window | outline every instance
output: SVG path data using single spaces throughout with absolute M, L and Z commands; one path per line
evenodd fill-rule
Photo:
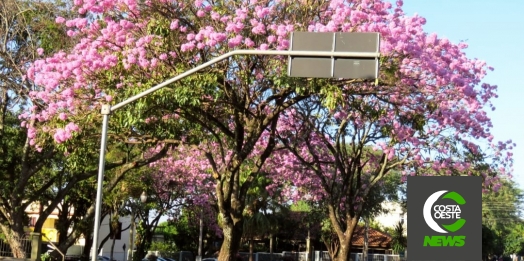
M 31 217 L 29 218 L 29 222 L 28 226 L 30 227 L 34 227 L 36 224 L 37 218 L 35 217 Z
M 405 213 L 400 213 L 399 215 L 399 219 L 402 224 L 406 223 L 405 222 L 405 217 L 404 219 Z

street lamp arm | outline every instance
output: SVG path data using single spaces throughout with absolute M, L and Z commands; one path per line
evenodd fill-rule
M 116 110 L 132 102 L 158 90 L 170 84 L 180 80 L 197 72 L 232 56 L 239 55 L 269 55 L 273 56 L 277 55 L 290 56 L 324 57 L 341 57 L 364 58 L 376 58 L 380 57 L 380 53 L 376 52 L 343 52 L 321 51 L 304 51 L 282 50 L 235 50 L 219 56 L 190 70 L 186 71 L 151 88 L 146 90 L 110 107 L 111 112 Z

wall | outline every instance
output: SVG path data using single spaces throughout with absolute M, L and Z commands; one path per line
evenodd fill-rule
M 129 249 L 130 230 L 129 228 L 131 221 L 131 217 L 120 217 L 119 221 L 122 223 L 121 227 L 123 231 L 120 236 L 120 239 L 115 239 L 115 243 L 113 253 L 113 259 L 117 261 L 127 261 L 127 257 L 126 254 Z M 100 231 L 99 235 L 101 240 L 107 236 L 110 233 L 109 218 L 107 215 L 102 222 L 100 227 Z M 103 246 L 102 251 L 101 249 L 100 255 L 110 257 L 111 251 L 111 246 L 113 242 L 113 239 L 108 239 Z M 125 243 L 125 252 L 123 247 Z

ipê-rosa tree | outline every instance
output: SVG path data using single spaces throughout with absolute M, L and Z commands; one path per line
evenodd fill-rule
M 377 86 L 358 82 L 344 86 L 336 106 L 327 106 L 324 100 L 312 97 L 281 115 L 278 130 L 280 145 L 265 166 L 265 170 L 273 174 L 274 179 L 287 186 L 290 197 L 320 201 L 326 206 L 331 224 L 339 241 L 329 248 L 332 259 L 340 261 L 347 260 L 351 247 L 352 234 L 364 210 L 371 189 L 381 185 L 384 176 L 393 171 L 399 171 L 405 177 L 412 175 L 479 175 L 483 177 L 485 191 L 497 190 L 500 185 L 500 176 L 511 177 L 512 154 L 510 150 L 515 146 L 511 141 L 495 143 L 490 132 L 492 125 L 484 109 L 492 109 L 491 100 L 496 97 L 496 87 L 482 82 L 488 68 L 483 61 L 468 58 L 463 51 L 465 43 L 455 44 L 423 31 L 424 17 L 404 17 L 400 9 L 395 9 L 396 18 L 391 19 L 387 25 L 377 25 L 382 38 L 380 78 Z
M 296 30 L 325 32 L 378 31 L 384 36 L 380 51 L 388 55 L 381 63 L 393 71 L 381 84 L 384 88 L 394 85 L 412 87 L 414 83 L 440 86 L 440 82 L 419 82 L 415 70 L 410 70 L 414 75 L 396 81 L 395 74 L 403 74 L 410 66 L 410 60 L 403 57 L 421 50 L 425 43 L 417 40 L 425 38 L 416 25 L 423 20 L 419 17 L 405 17 L 400 10 L 401 1 L 395 9 L 389 2 L 364 0 L 354 1 L 253 1 L 227 0 L 223 1 L 123 0 L 74 0 L 75 7 L 79 14 L 78 18 L 67 21 L 59 16 L 56 21 L 69 27 L 68 34 L 78 40 L 78 44 L 70 51 L 59 52 L 48 58 L 36 62 L 27 75 L 43 89 L 32 93 L 33 97 L 46 105 L 44 110 L 25 113 L 26 118 L 46 122 L 46 131 L 32 130 L 31 142 L 38 146 L 39 137 L 51 135 L 57 143 L 63 143 L 76 135 L 92 135 L 98 133 L 97 124 L 92 124 L 102 103 L 121 101 L 152 86 L 231 50 L 239 48 L 260 49 L 288 49 L 289 32 Z M 204 149 L 215 180 L 219 217 L 224 235 L 219 261 L 233 260 L 238 249 L 242 233 L 243 213 L 247 191 L 256 177 L 263 174 L 260 170 L 276 144 L 275 135 L 279 115 L 288 108 L 314 94 L 322 94 L 332 106 L 342 86 L 366 94 L 373 90 L 370 86 L 361 88 L 344 80 L 334 81 L 296 79 L 284 77 L 285 61 L 284 57 L 267 57 L 252 56 L 231 58 L 223 63 L 213 65 L 203 74 L 195 75 L 152 94 L 113 114 L 110 123 L 111 136 L 125 142 L 174 140 L 192 143 L 202 140 L 215 146 Z M 439 64 L 431 62 L 432 56 L 420 62 L 439 69 L 436 81 L 448 77 Z M 173 128 L 172 125 L 180 126 L 181 121 L 188 121 L 199 128 Z M 483 64 L 476 64 L 471 69 L 482 75 Z M 458 63 L 453 65 L 461 72 L 452 75 L 467 74 Z M 486 85 L 487 99 L 491 96 L 492 86 Z M 263 132 L 268 134 L 260 143 Z M 249 159 L 249 169 L 243 164 Z M 470 78 L 463 85 L 468 86 Z
M 70 42 L 66 34 L 59 29 L 54 22 L 55 16 L 59 14 L 65 16 L 70 15 L 61 1 L 42 1 L 6 0 L 0 4 L 0 81 L 0 177 L 2 183 L 0 190 L 0 231 L 5 237 L 6 242 L 10 247 L 13 258 L 26 258 L 27 254 L 24 249 L 24 242 L 28 225 L 27 209 L 38 211 L 39 216 L 33 228 L 34 232 L 40 233 L 43 223 L 62 199 L 55 199 L 71 188 L 57 185 L 61 180 L 71 176 L 63 168 L 55 167 L 63 162 L 63 155 L 57 154 L 52 142 L 48 142 L 38 150 L 30 145 L 28 136 L 30 133 L 25 126 L 34 126 L 40 123 L 32 121 L 26 122 L 22 127 L 19 117 L 23 110 L 34 104 L 29 94 L 36 87 L 26 78 L 26 73 L 29 66 L 38 57 L 38 53 L 45 53 L 67 47 Z M 70 185 L 77 181 L 71 180 Z
M 202 142 L 201 146 L 191 145 L 182 145 L 172 149 L 164 158 L 149 165 L 155 169 L 154 177 L 158 183 L 173 184 L 183 191 L 185 195 L 182 199 L 183 208 L 174 209 L 167 215 L 171 221 L 175 222 L 189 213 L 200 217 L 206 220 L 205 225 L 206 229 L 216 236 L 222 236 L 222 232 L 218 226 L 216 217 L 217 207 L 214 177 L 211 175 L 213 170 L 205 154 L 205 149 L 201 148 L 206 142 Z

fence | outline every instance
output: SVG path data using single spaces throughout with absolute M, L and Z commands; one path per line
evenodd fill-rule
M 23 238 L 16 240 L 21 243 L 21 247 L 25 253 L 26 256 L 30 256 L 31 252 L 31 237 L 28 235 L 24 235 Z M 10 246 L 7 242 L 2 240 L 1 242 L 0 240 L 0 256 L 5 257 L 13 257 L 14 255 L 12 250 Z
M 21 247 L 25 254 L 26 259 L 37 260 L 40 255 L 41 249 L 41 235 L 38 233 L 32 233 L 28 235 L 25 235 L 17 241 L 21 243 Z M 14 257 L 13 251 L 8 243 L 4 240 L 0 240 L 0 257 Z
M 261 252 L 253 254 L 253 260 L 256 261 L 332 261 L 327 251 L 316 251 L 312 253 L 312 257 L 310 260 L 308 257 L 307 252 L 291 252 L 273 253 L 272 257 L 270 253 L 263 253 Z M 404 261 L 407 259 L 398 255 L 384 254 L 368 254 L 367 260 L 363 260 L 362 253 L 350 253 L 350 261 Z M 249 253 L 245 252 L 240 252 L 239 254 L 243 260 L 249 260 Z
M 368 254 L 368 256 L 367 261 L 404 261 L 407 259 L 398 255 L 384 254 L 383 254 Z M 356 261 L 365 261 L 363 258 L 362 253 L 352 253 L 351 256 L 351 260 Z

